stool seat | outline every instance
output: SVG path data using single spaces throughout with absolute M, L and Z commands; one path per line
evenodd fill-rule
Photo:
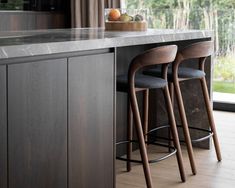
M 205 77 L 205 72 L 197 69 L 182 67 L 181 66 L 178 70 L 178 77 L 181 78 L 192 79 Z M 144 74 L 153 76 L 160 77 L 161 75 L 161 69 L 157 67 L 158 68 L 153 68 L 145 70 L 144 73 Z M 168 81 L 172 82 L 173 81 L 173 77 L 172 70 L 170 67 L 168 70 Z
M 153 77 L 154 76 L 149 76 L 141 74 L 136 74 L 135 79 L 135 87 L 138 88 L 146 88 L 151 89 L 162 88 L 166 86 L 167 85 L 167 81 L 161 78 Z M 117 82 L 116 80 L 117 86 L 117 91 L 122 91 L 127 92 L 128 90 L 128 76 L 126 75 L 120 75 L 118 76 L 117 77 Z

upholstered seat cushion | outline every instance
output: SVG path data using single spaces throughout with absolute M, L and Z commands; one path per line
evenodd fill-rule
M 135 87 L 138 88 L 147 88 L 151 89 L 156 88 L 162 88 L 166 86 L 167 85 L 167 81 L 161 78 L 153 77 L 154 76 L 149 76 L 141 74 L 136 74 L 135 79 Z M 128 79 L 127 75 L 120 75 L 118 76 L 117 77 L 117 82 L 116 80 L 117 86 L 117 90 L 120 91 L 127 91 L 128 89 Z
M 205 72 L 197 69 L 182 67 L 180 67 L 178 71 L 178 77 L 181 78 L 189 78 L 187 79 L 201 78 L 205 76 Z M 153 69 L 148 69 L 144 71 L 144 74 L 158 77 L 161 76 L 161 69 L 159 68 L 151 68 Z M 168 70 L 168 81 L 172 81 L 172 70 L 170 67 Z

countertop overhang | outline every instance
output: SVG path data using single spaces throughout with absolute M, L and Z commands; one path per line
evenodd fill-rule
M 81 51 L 101 49 L 108 48 L 120 47 L 124 46 L 146 44 L 178 41 L 187 40 L 199 39 L 206 38 L 213 38 L 213 31 L 209 30 L 184 30 L 162 29 L 148 29 L 147 31 L 139 32 L 114 32 L 106 31 L 102 28 L 75 28 L 71 29 L 62 29 L 40 30 L 31 31 L 9 32 L 0 32 L 0 59 L 4 59 L 13 58 L 33 56 L 42 55 L 47 55 L 61 53 Z

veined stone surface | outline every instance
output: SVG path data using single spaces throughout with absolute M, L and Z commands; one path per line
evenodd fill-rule
M 8 32 L 0 32 L 0 59 L 23 57 L 41 55 L 46 55 L 58 53 L 74 52 L 79 51 L 101 49 L 105 48 L 118 47 L 146 44 L 178 41 L 196 39 L 213 38 L 213 31 L 209 30 L 183 30 L 161 29 L 148 29 L 147 31 L 139 32 L 118 32 L 106 31 L 102 28 L 75 28 L 71 29 L 62 29 L 40 30 L 30 31 Z

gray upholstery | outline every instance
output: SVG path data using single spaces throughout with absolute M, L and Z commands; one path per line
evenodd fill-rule
M 180 67 L 178 71 L 178 77 L 181 78 L 189 78 L 187 79 L 201 78 L 205 76 L 205 72 L 202 71 L 197 69 L 182 67 Z M 149 69 L 144 71 L 144 74 L 153 76 L 160 77 L 161 75 L 161 69 L 159 68 L 152 68 L 154 69 Z M 172 70 L 170 67 L 168 70 L 168 81 L 172 81 Z
M 162 88 L 166 86 L 167 85 L 167 81 L 163 79 L 155 77 L 140 74 L 136 74 L 135 79 L 135 87 L 138 88 L 147 88 L 151 89 L 156 88 Z M 121 76 L 117 76 L 117 91 L 127 91 L 128 89 L 128 79 L 127 75 L 119 75 Z

